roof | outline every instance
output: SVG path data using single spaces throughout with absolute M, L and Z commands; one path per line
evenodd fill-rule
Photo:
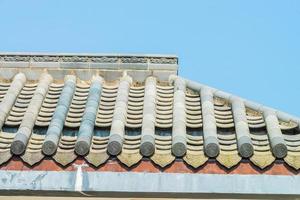
M 237 171 L 236 174 L 248 174 L 250 169 L 254 173 L 264 174 L 268 170 L 275 170 L 270 174 L 276 174 L 276 166 L 281 165 L 280 172 L 284 174 L 298 173 L 300 166 L 300 143 L 299 118 L 290 115 L 178 76 L 178 60 L 176 56 L 146 55 L 129 55 L 49 54 L 1 53 L 0 58 L 0 102 L 0 163 L 3 169 L 22 169 L 27 165 L 32 171 L 43 165 L 43 169 L 55 165 L 63 171 L 79 160 L 93 169 L 107 169 L 109 161 L 118 162 L 129 171 L 139 168 L 140 172 L 155 170 L 154 166 L 163 171 L 173 167 L 175 173 L 182 173 L 175 165 L 186 166 L 188 172 L 214 173 L 219 170 L 227 173 Z M 16 168 L 16 160 L 21 163 L 23 167 Z M 114 171 L 112 166 L 108 171 Z

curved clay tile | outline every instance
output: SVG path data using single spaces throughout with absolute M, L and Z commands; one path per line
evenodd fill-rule
M 234 98 L 232 100 L 232 107 L 234 119 L 235 127 L 237 138 L 238 149 L 241 156 L 245 158 L 248 158 L 253 155 L 253 149 L 248 122 L 247 120 L 246 111 L 244 104 L 240 99 Z
M 110 137 L 107 149 L 110 155 L 117 155 L 121 152 L 124 138 L 125 127 L 126 121 L 126 117 L 128 101 L 128 97 L 130 88 L 130 86 L 132 83 L 132 78 L 126 75 L 121 79 L 120 84 L 121 85 L 119 85 L 115 108 L 111 126 Z
M 203 126 L 203 128 L 205 152 L 208 157 L 216 157 L 219 153 L 220 150 L 217 135 L 217 127 L 216 123 L 214 107 L 213 98 L 213 94 L 211 90 L 207 88 L 202 88 L 200 91 L 202 108 Z
M 45 140 L 42 149 L 43 153 L 47 155 L 51 155 L 54 154 L 57 149 L 61 134 L 70 105 L 75 91 L 76 85 L 76 77 L 71 75 L 65 77 L 65 83 L 62 92 L 54 112 L 53 117 L 49 125 Z
M 90 148 L 92 138 L 93 134 L 94 126 L 98 109 L 100 98 L 102 87 L 103 80 L 100 76 L 94 78 L 89 89 L 89 93 L 85 109 L 81 122 L 75 147 L 75 151 L 78 155 L 82 155 L 82 156 L 87 154 Z
M 16 74 L 10 86 L 2 100 L 0 104 L 0 130 L 4 124 L 5 120 L 14 104 L 26 81 L 26 78 L 24 74 L 22 73 Z
M 187 135 L 187 150 L 186 154 L 183 158 L 183 159 L 186 163 L 194 168 L 197 168 L 203 165 L 207 162 L 208 158 L 205 154 L 203 148 L 203 137 L 201 136 L 195 136 Z
M 1 131 L 3 132 L 0 132 L 0 164 L 6 163 L 12 156 L 10 149 L 11 144 L 15 135 L 15 134 L 5 132 Z
M 280 158 L 284 158 L 287 154 L 287 148 L 280 128 L 278 119 L 274 111 L 265 111 L 264 114 L 265 119 L 269 138 L 272 149 L 272 151 L 275 157 Z
M 154 163 L 162 167 L 164 167 L 172 163 L 175 159 L 171 152 L 172 139 L 171 136 L 161 136 L 156 134 L 155 137 L 155 151 L 153 155 L 150 158 Z
M 117 157 L 120 161 L 128 167 L 130 167 L 136 164 L 141 160 L 143 156 L 140 153 L 140 146 L 141 138 L 140 136 L 136 137 L 125 136 L 124 138 L 124 142 L 122 151 Z
M 172 80 L 174 85 L 173 109 L 172 132 L 172 153 L 177 157 L 183 157 L 186 153 L 187 146 L 186 137 L 186 105 L 185 101 L 186 87 L 185 81 L 182 79 L 177 77 L 175 80 Z
M 31 136 L 32 130 L 33 128 L 40 109 L 42 105 L 44 99 L 47 93 L 49 86 L 53 80 L 51 76 L 49 74 L 45 73 L 41 75 L 40 79 L 29 105 L 24 115 L 24 117 L 18 130 L 11 146 L 11 150 L 13 154 L 17 155 L 21 155 L 25 150 L 27 146 L 29 140 Z
M 142 135 L 140 151 L 143 156 L 152 156 L 155 150 L 155 129 L 156 109 L 156 92 L 157 94 L 156 85 L 156 78 L 152 77 L 148 77 L 145 84 L 145 89 L 144 106 L 143 111 L 142 130 L 141 135 Z
M 241 159 L 246 162 L 251 162 L 258 167 L 264 169 L 279 160 L 298 170 L 300 166 L 300 135 L 298 124 L 300 120 L 283 113 L 198 83 L 192 82 L 179 76 L 171 76 L 171 84 L 166 80 L 162 81 L 159 76 L 150 75 L 142 82 L 133 82 L 134 77 L 124 76 L 119 82 L 104 79 L 100 81 L 90 80 L 76 82 L 77 77 L 73 75 L 67 75 L 64 83 L 59 80 L 50 81 L 40 74 L 40 81 L 26 81 L 24 74 L 20 73 L 11 81 L 0 81 L 0 121 L 3 130 L 0 134 L 0 164 L 7 162 L 12 156 L 11 152 L 20 156 L 23 161 L 30 165 L 38 164 L 46 155 L 50 155 L 59 164 L 65 166 L 73 162 L 79 155 L 92 165 L 97 167 L 115 156 L 122 163 L 128 167 L 136 166 L 142 159 L 150 159 L 156 166 L 165 167 L 173 163 L 175 159 L 182 161 L 194 168 L 198 168 L 206 163 L 210 157 L 210 162 L 217 162 L 225 168 L 232 168 L 240 163 Z M 55 145 L 46 146 L 48 142 Z M 13 132 L 17 129 L 17 135 Z

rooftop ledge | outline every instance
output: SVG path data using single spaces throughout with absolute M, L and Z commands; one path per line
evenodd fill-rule
M 77 69 L 92 69 L 115 70 L 138 70 L 173 71 L 177 72 L 178 68 L 178 57 L 173 55 L 163 55 L 141 54 L 98 54 L 76 53 L 34 53 L 12 52 L 0 52 L 0 67 L 5 68 L 44 68 Z

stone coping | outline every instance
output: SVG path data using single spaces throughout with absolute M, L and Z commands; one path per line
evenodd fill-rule
M 0 67 L 5 68 L 47 68 L 80 69 L 117 69 L 115 70 L 123 69 L 146 70 L 161 70 L 178 71 L 178 57 L 173 55 L 129 54 L 102 54 L 72 53 L 19 53 L 21 52 L 14 53 L 10 53 L 0 52 Z

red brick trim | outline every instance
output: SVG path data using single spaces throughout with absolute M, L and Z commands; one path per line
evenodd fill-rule
M 78 158 L 74 163 L 78 165 L 84 163 L 89 165 L 83 169 L 84 171 L 111 172 L 138 172 L 157 173 L 161 172 L 170 173 L 189 173 L 212 174 L 240 174 L 244 175 L 249 174 L 283 175 L 299 175 L 299 171 L 293 169 L 284 163 L 274 163 L 270 166 L 263 170 L 262 170 L 255 166 L 251 163 L 247 162 L 242 162 L 236 166 L 231 169 L 227 169 L 214 161 L 210 161 L 198 169 L 194 169 L 189 166 L 182 161 L 175 161 L 170 165 L 163 169 L 159 167 L 153 163 L 149 160 L 143 160 L 133 167 L 129 168 L 117 160 L 115 159 L 109 160 L 104 164 L 98 167 L 94 167 L 88 163 L 83 159 Z M 0 170 L 19 170 L 23 171 L 30 170 L 57 171 L 74 171 L 77 169 L 71 164 L 65 167 L 64 167 L 52 160 L 46 159 L 43 160 L 39 163 L 33 166 L 29 166 L 17 157 L 14 157 L 7 163 L 0 166 Z

